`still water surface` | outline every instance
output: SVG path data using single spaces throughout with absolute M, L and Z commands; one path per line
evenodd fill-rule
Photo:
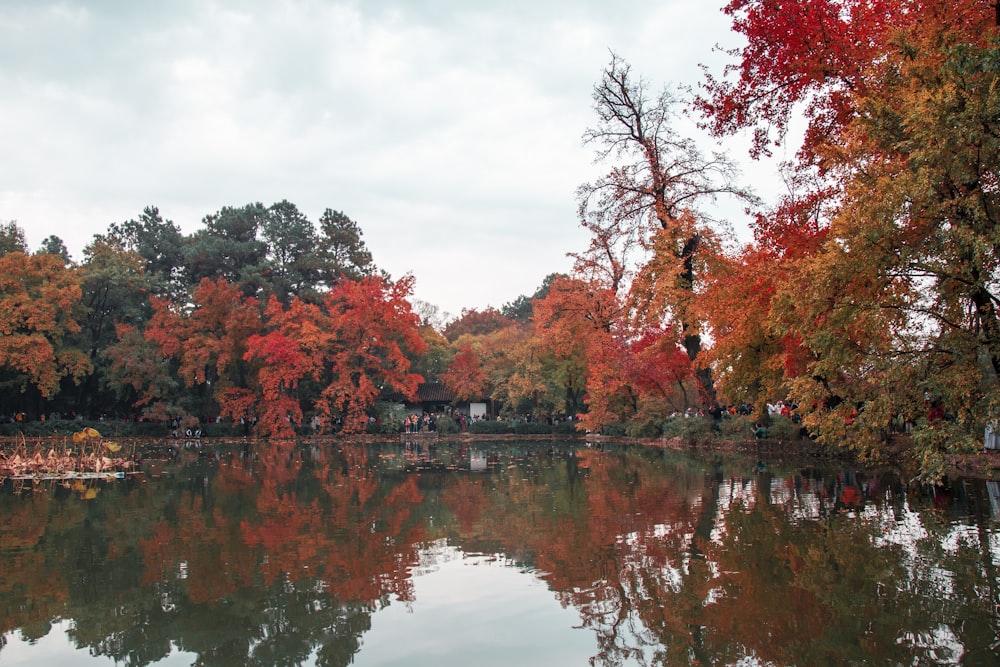
M 984 481 L 958 480 L 939 490 L 906 485 L 892 473 L 818 467 L 815 463 L 730 459 L 636 446 L 591 447 L 569 443 L 322 445 L 257 443 L 251 446 L 151 450 L 140 474 L 119 481 L 90 483 L 97 495 L 50 482 L 27 486 L 6 482 L 0 493 L 0 664 L 101 665 L 488 665 L 998 665 L 1000 655 L 1000 488 Z

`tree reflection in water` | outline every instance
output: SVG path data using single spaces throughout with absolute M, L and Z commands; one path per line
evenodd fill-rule
M 543 581 L 557 602 L 574 609 L 596 641 L 592 662 L 597 665 L 750 664 L 809 665 L 935 663 L 994 664 L 1000 655 L 1000 573 L 1000 527 L 992 514 L 986 482 L 957 481 L 946 491 L 904 487 L 891 475 L 791 467 L 759 471 L 751 462 L 714 460 L 656 448 L 614 447 L 607 451 L 561 444 L 430 444 L 342 445 L 280 442 L 243 448 L 175 452 L 176 456 L 146 462 L 145 476 L 100 485 L 96 499 L 52 482 L 16 489 L 9 482 L 0 497 L 0 624 L 0 634 L 30 656 L 31 642 L 54 631 L 67 635 L 67 651 L 82 650 L 128 665 L 148 665 L 179 651 L 197 656 L 198 664 L 347 665 L 354 660 L 380 609 L 415 602 L 414 578 L 435 548 L 490 555 Z

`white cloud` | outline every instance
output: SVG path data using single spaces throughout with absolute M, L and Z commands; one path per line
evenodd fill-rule
M 61 236 L 75 255 L 110 223 L 138 216 L 144 206 L 155 205 L 187 233 L 199 228 L 202 217 L 224 206 L 288 199 L 315 221 L 326 207 L 344 211 L 360 225 L 378 264 L 396 276 L 412 271 L 416 278 L 416 296 L 456 315 L 464 307 L 497 306 L 534 291 L 548 273 L 569 269 L 566 253 L 581 250 L 587 240 L 577 223 L 574 189 L 594 173 L 590 152 L 579 141 L 591 118 L 591 89 L 614 48 L 656 88 L 669 81 L 695 83 L 698 63 L 713 60 L 712 44 L 727 39 L 725 18 L 710 4 L 673 0 L 652 8 L 638 0 L 616 3 L 556 2 L 358 1 L 287 0 L 283 2 L 23 2 L 0 5 L 0 72 L 3 161 L 0 165 L 0 221 L 17 219 L 34 247 L 50 234 Z

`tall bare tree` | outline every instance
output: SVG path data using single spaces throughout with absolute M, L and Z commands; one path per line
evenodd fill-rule
M 751 200 L 751 194 L 737 185 L 737 168 L 722 153 L 705 154 L 694 140 L 677 130 L 684 119 L 685 103 L 668 89 L 651 98 L 641 77 L 633 77 L 630 65 L 614 53 L 592 95 L 598 123 L 584 132 L 584 143 L 596 147 L 596 161 L 610 165 L 607 174 L 578 188 L 580 223 L 593 234 L 589 250 L 576 256 L 577 269 L 593 277 L 595 267 L 605 266 L 612 283 L 605 285 L 626 298 L 631 316 L 671 319 L 679 328 L 688 357 L 693 363 L 702 349 L 700 326 L 689 302 L 697 286 L 700 250 L 714 237 L 711 217 L 698 209 L 701 204 L 723 194 Z M 704 368 L 698 378 L 707 397 L 714 396 L 711 374 Z

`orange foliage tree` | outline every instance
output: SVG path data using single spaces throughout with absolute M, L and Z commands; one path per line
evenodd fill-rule
M 589 407 L 588 415 L 583 415 L 587 427 L 597 430 L 606 422 L 616 420 L 602 409 L 604 402 L 596 403 L 591 399 L 603 395 L 607 387 L 602 378 L 596 377 L 594 363 L 610 350 L 613 341 L 612 332 L 618 307 L 613 291 L 579 279 L 561 276 L 552 281 L 547 295 L 535 303 L 534 310 L 537 335 L 550 349 L 564 370 L 564 382 L 568 391 L 575 389 L 577 393 L 587 392 Z
M 481 357 L 474 351 L 470 342 L 466 341 L 459 348 L 447 370 L 441 374 L 441 379 L 446 387 L 454 394 L 457 400 L 464 401 L 481 398 L 485 395 L 487 378 Z
M 581 415 L 581 428 L 598 431 L 610 423 L 633 421 L 650 423 L 661 421 L 669 412 L 684 409 L 698 393 L 696 385 L 691 383 L 693 376 L 690 362 L 675 330 L 667 325 L 631 329 L 621 318 L 622 309 L 613 291 L 575 278 L 559 277 L 552 282 L 549 293 L 535 304 L 537 335 L 551 350 L 562 365 L 567 390 L 574 386 L 585 386 L 587 412 Z
M 178 403 L 180 382 L 171 371 L 170 365 L 159 346 L 145 337 L 144 332 L 135 326 L 119 323 L 116 327 L 116 342 L 108 346 L 103 353 L 108 362 L 107 379 L 118 386 L 120 391 L 126 388 L 131 389 L 136 397 L 132 406 L 142 408 L 144 416 L 155 421 L 165 421 L 175 417 L 182 417 L 187 413 Z
M 586 390 L 588 413 L 582 416 L 586 427 L 597 431 L 606 423 L 618 419 L 608 411 L 609 402 L 606 397 L 619 393 L 620 388 L 613 375 L 605 378 L 600 365 L 602 359 L 613 352 L 614 340 L 615 314 L 619 312 L 613 291 L 579 279 L 560 276 L 551 283 L 548 294 L 536 302 L 534 307 L 537 336 L 551 351 L 563 372 L 562 376 L 568 394 L 574 387 L 579 394 Z
M 71 344 L 72 336 L 81 329 L 75 316 L 81 296 L 80 280 L 76 272 L 66 267 L 62 257 L 50 254 L 27 255 L 16 250 L 0 256 L 0 364 L 0 368 L 13 375 L 15 385 L 22 393 L 30 386 L 35 388 L 42 397 L 48 397 L 58 390 L 60 379 L 68 377 L 78 381 L 92 369 L 86 353 Z
M 774 140 L 769 130 L 786 128 L 790 118 L 802 111 L 807 125 L 792 180 L 797 216 L 780 209 L 757 221 L 757 243 L 740 258 L 746 283 L 734 289 L 748 295 L 762 273 L 752 271 L 780 230 L 778 266 L 766 280 L 773 298 L 755 301 L 769 328 L 752 334 L 771 347 L 762 361 L 772 385 L 784 354 L 783 387 L 801 404 L 810 406 L 805 423 L 827 439 L 849 435 L 853 446 L 877 453 L 887 433 L 906 419 L 916 425 L 913 435 L 922 469 L 940 474 L 942 449 L 975 447 L 984 423 L 1000 414 L 1000 319 L 995 275 L 1000 262 L 996 237 L 998 131 L 995 110 L 1000 97 L 994 73 L 1000 60 L 1000 26 L 997 3 L 983 0 L 888 1 L 830 0 L 809 3 L 733 0 L 725 8 L 747 42 L 725 79 L 708 78 L 700 103 L 712 129 L 721 134 L 752 128 L 756 133 L 755 154 L 765 153 Z M 931 428 L 923 398 L 930 394 L 952 418 Z M 740 354 L 734 339 L 718 357 L 725 368 Z M 808 221 L 806 235 L 789 233 L 788 220 Z
M 579 258 L 577 270 L 588 278 L 602 273 L 610 278 L 603 285 L 620 296 L 627 320 L 622 325 L 638 330 L 672 323 L 691 362 L 696 362 L 702 350 L 702 328 L 691 302 L 701 283 L 702 254 L 715 240 L 706 218 L 696 212 L 701 201 L 723 194 L 749 199 L 749 195 L 735 184 L 735 168 L 724 154 L 704 155 L 694 140 L 677 131 L 683 102 L 666 88 L 657 96 L 648 95 L 644 81 L 632 74 L 630 66 L 614 54 L 593 94 L 597 123 L 583 134 L 586 142 L 595 146 L 599 160 L 613 162 L 608 173 L 578 188 L 581 224 L 592 234 L 590 248 Z M 710 369 L 702 365 L 697 376 L 702 390 L 701 402 L 715 397 Z
M 408 397 L 414 396 L 423 377 L 410 371 L 411 363 L 407 354 L 421 354 L 427 349 L 419 330 L 419 318 L 413 313 L 407 298 L 412 290 L 413 279 L 409 276 L 393 282 L 374 276 L 355 281 L 342 281 L 331 290 L 324 302 L 328 312 L 332 344 L 324 351 L 325 386 L 317 402 L 317 410 L 328 420 L 338 417 L 342 418 L 344 431 L 350 433 L 364 431 L 367 423 L 366 413 L 384 389 L 394 390 Z
M 454 342 L 464 335 L 483 335 L 494 332 L 510 325 L 513 321 L 495 308 L 490 307 L 482 310 L 474 309 L 464 309 L 459 317 L 449 322 L 444 328 L 443 333 L 448 340 Z
M 725 77 L 706 76 L 703 95 L 696 100 L 714 132 L 721 135 L 749 129 L 754 132 L 753 156 L 766 154 L 785 137 L 795 110 L 804 106 L 809 123 L 801 157 L 811 161 L 816 149 L 830 140 L 855 112 L 853 93 L 864 91 L 869 84 L 864 68 L 883 54 L 891 28 L 911 13 L 915 6 L 928 3 L 893 0 L 819 0 L 808 2 L 792 0 L 731 0 L 722 11 L 733 17 L 733 30 L 747 38 L 747 43 L 739 53 L 739 62 L 726 67 Z M 975 5 L 988 6 L 980 0 L 959 0 L 965 7 L 952 9 L 954 18 L 960 17 Z M 935 0 L 930 4 L 946 4 Z
M 181 407 L 168 405 L 169 381 L 155 370 L 155 358 L 174 360 L 176 375 L 188 388 L 202 389 L 218 402 L 220 416 L 255 424 L 258 434 L 290 437 L 303 420 L 303 408 L 313 408 L 328 426 L 342 419 L 344 432 L 361 432 L 367 425 L 367 411 L 383 391 L 396 391 L 412 397 L 422 377 L 410 371 L 410 355 L 420 355 L 426 348 L 406 298 L 413 287 L 411 277 L 393 283 L 376 276 L 354 281 L 344 279 L 327 292 L 320 304 L 294 298 L 287 307 L 273 297 L 262 311 L 256 298 L 244 296 L 224 279 L 204 279 L 192 295 L 192 307 L 185 310 L 163 300 L 152 299 L 154 314 L 140 340 L 133 329 L 121 327 L 119 344 L 114 350 L 115 366 L 122 380 L 142 389 L 139 401 L 151 415 L 183 414 Z M 303 390 L 303 380 L 311 384 Z
M 279 299 L 271 297 L 265 312 L 267 332 L 250 336 L 244 358 L 255 371 L 250 386 L 233 391 L 224 405 L 223 412 L 235 418 L 256 415 L 258 419 L 257 430 L 262 433 L 283 436 L 294 435 L 294 426 L 302 423 L 303 413 L 297 390 L 300 381 L 308 377 L 317 378 L 321 368 L 324 351 L 331 342 L 324 311 L 318 306 L 294 297 L 286 310 Z
M 817 252 L 827 237 L 827 227 L 821 222 L 823 209 L 830 205 L 831 194 L 827 188 L 792 194 L 784 197 L 774 209 L 756 216 L 754 224 L 754 243 L 732 255 L 717 253 L 712 257 L 704 291 L 699 300 L 703 319 L 712 334 L 713 344 L 703 362 L 716 367 L 720 393 L 732 400 L 753 403 L 784 398 L 787 393 L 786 381 L 804 374 L 812 354 L 796 331 L 796 322 L 788 315 L 779 315 L 776 308 L 779 289 L 803 260 Z
M 243 296 L 239 289 L 224 279 L 212 280 L 205 278 L 193 292 L 191 309 L 183 309 L 165 300 L 151 298 L 154 313 L 144 332 L 145 338 L 158 346 L 164 357 L 176 360 L 178 378 L 188 388 L 204 388 L 208 396 L 218 400 L 225 415 L 233 416 L 231 405 L 233 394 L 238 395 L 247 384 L 250 372 L 243 359 L 250 336 L 260 331 L 263 322 L 256 298 Z

